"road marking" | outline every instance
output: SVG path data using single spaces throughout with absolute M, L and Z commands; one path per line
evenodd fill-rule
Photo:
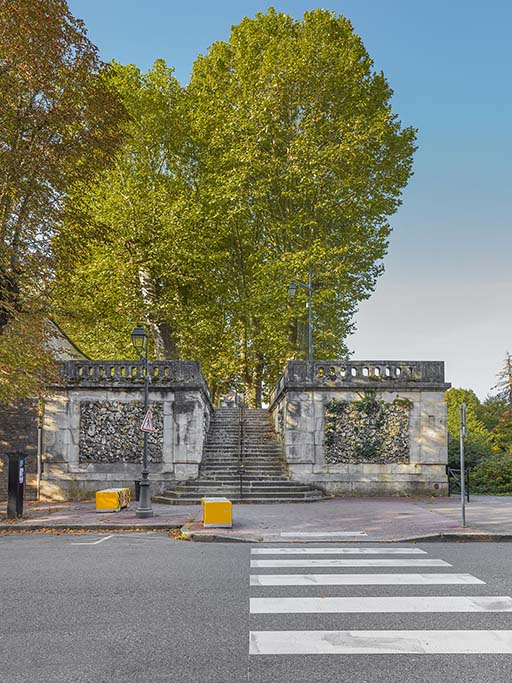
M 250 598 L 250 613 L 255 614 L 316 613 L 420 613 L 477 612 L 512 612 L 512 598 L 507 596 L 414 596 L 399 597 L 304 597 Z
M 512 654 L 512 630 L 403 630 L 399 631 L 255 631 L 250 633 L 250 655 L 331 654 Z
M 261 548 L 251 549 L 251 554 L 269 555 L 306 554 L 325 555 L 346 554 L 377 555 L 384 554 L 388 555 L 413 554 L 428 554 L 424 550 L 417 548 L 348 548 L 309 548 Z
M 113 537 L 113 535 L 108 535 L 110 536 L 103 537 L 96 541 L 90 542 L 72 542 L 73 545 L 96 545 Z
M 252 568 L 273 567 L 284 567 L 288 568 L 307 567 L 402 567 L 406 566 L 421 567 L 446 567 L 453 566 L 443 560 L 435 559 L 317 559 L 283 560 L 279 559 L 277 560 L 251 560 L 250 564 Z
M 485 584 L 485 582 L 469 574 L 446 573 L 442 574 L 418 574 L 413 573 L 409 574 L 275 574 L 250 575 L 250 586 L 293 586 L 316 585 L 420 585 L 443 584 Z
M 281 537 L 350 537 L 367 536 L 367 533 L 363 531 L 338 531 L 336 532 L 281 532 Z

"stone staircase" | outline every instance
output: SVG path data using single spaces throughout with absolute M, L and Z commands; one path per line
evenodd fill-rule
M 203 496 L 225 496 L 234 503 L 262 503 L 319 501 L 324 498 L 324 493 L 310 485 L 289 481 L 280 445 L 273 430 L 268 411 L 263 409 L 245 409 L 244 414 L 244 463 L 242 493 L 240 498 L 240 483 L 238 458 L 239 408 L 221 408 L 214 411 L 211 422 L 198 479 L 178 483 L 173 489 L 153 498 L 154 502 L 172 504 L 198 504 Z

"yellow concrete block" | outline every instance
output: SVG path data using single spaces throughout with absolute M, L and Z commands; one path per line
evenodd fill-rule
M 202 503 L 203 524 L 204 528 L 211 527 L 232 528 L 232 503 L 227 498 L 221 497 L 212 497 L 208 498 L 204 497 L 201 499 Z
M 96 512 L 118 512 L 124 507 L 128 507 L 130 500 L 130 492 L 129 488 L 113 488 L 109 489 L 106 489 L 96 492 Z

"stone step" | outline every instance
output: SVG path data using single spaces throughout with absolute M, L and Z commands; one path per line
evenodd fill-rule
M 280 482 L 276 481 L 268 482 L 261 481 L 257 482 L 248 482 L 244 481 L 242 487 L 243 491 L 261 492 L 268 493 L 277 492 L 281 493 L 285 492 L 292 493 L 311 493 L 311 488 L 306 485 L 296 485 L 291 481 Z M 189 492 L 196 493 L 202 491 L 208 491 L 209 496 L 213 490 L 216 496 L 219 491 L 232 492 L 236 492 L 240 490 L 239 485 L 235 482 L 217 482 L 206 481 L 197 485 L 191 485 L 176 486 L 172 491 L 185 493 Z
M 286 479 L 285 473 L 281 471 L 270 472 L 252 471 L 242 473 L 242 479 L 247 480 L 260 480 L 273 481 Z M 225 480 L 240 481 L 240 473 L 231 471 L 222 471 L 216 472 L 200 471 L 200 478 L 212 481 L 220 481 Z
M 231 497 L 230 500 L 233 504 L 260 504 L 283 503 L 300 503 L 321 501 L 325 498 L 321 493 L 314 497 L 304 498 L 291 497 L 287 498 L 267 498 L 259 496 L 255 496 Z M 160 503 L 172 505 L 201 505 L 201 497 L 191 498 L 173 498 L 165 496 L 155 496 L 151 500 L 156 503 Z
M 311 491 L 304 492 L 304 491 L 277 490 L 273 491 L 253 490 L 246 490 L 242 489 L 242 498 L 247 497 L 255 497 L 272 500 L 279 502 L 283 498 L 289 499 L 294 498 L 301 500 L 305 500 L 318 497 L 318 493 Z M 234 488 L 227 491 L 222 489 L 216 490 L 206 490 L 204 489 L 193 492 L 172 491 L 163 493 L 161 497 L 169 497 L 176 500 L 200 499 L 203 497 L 226 497 L 230 499 L 234 497 L 239 498 L 240 494 L 239 489 Z

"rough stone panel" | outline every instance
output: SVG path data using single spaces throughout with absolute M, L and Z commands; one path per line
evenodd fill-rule
M 144 415 L 143 401 L 124 402 L 113 400 L 111 401 L 83 401 L 80 405 L 80 453 L 79 460 L 80 464 L 95 463 L 140 463 L 142 459 L 144 437 L 140 428 Z M 154 463 L 162 462 L 163 426 L 163 416 L 162 405 L 158 403 L 151 403 L 155 433 L 148 435 L 148 461 Z
M 325 462 L 329 464 L 346 463 L 409 463 L 409 415 L 411 407 L 410 402 L 396 400 L 390 403 L 374 400 L 365 400 L 352 402 L 332 400 L 325 405 Z

